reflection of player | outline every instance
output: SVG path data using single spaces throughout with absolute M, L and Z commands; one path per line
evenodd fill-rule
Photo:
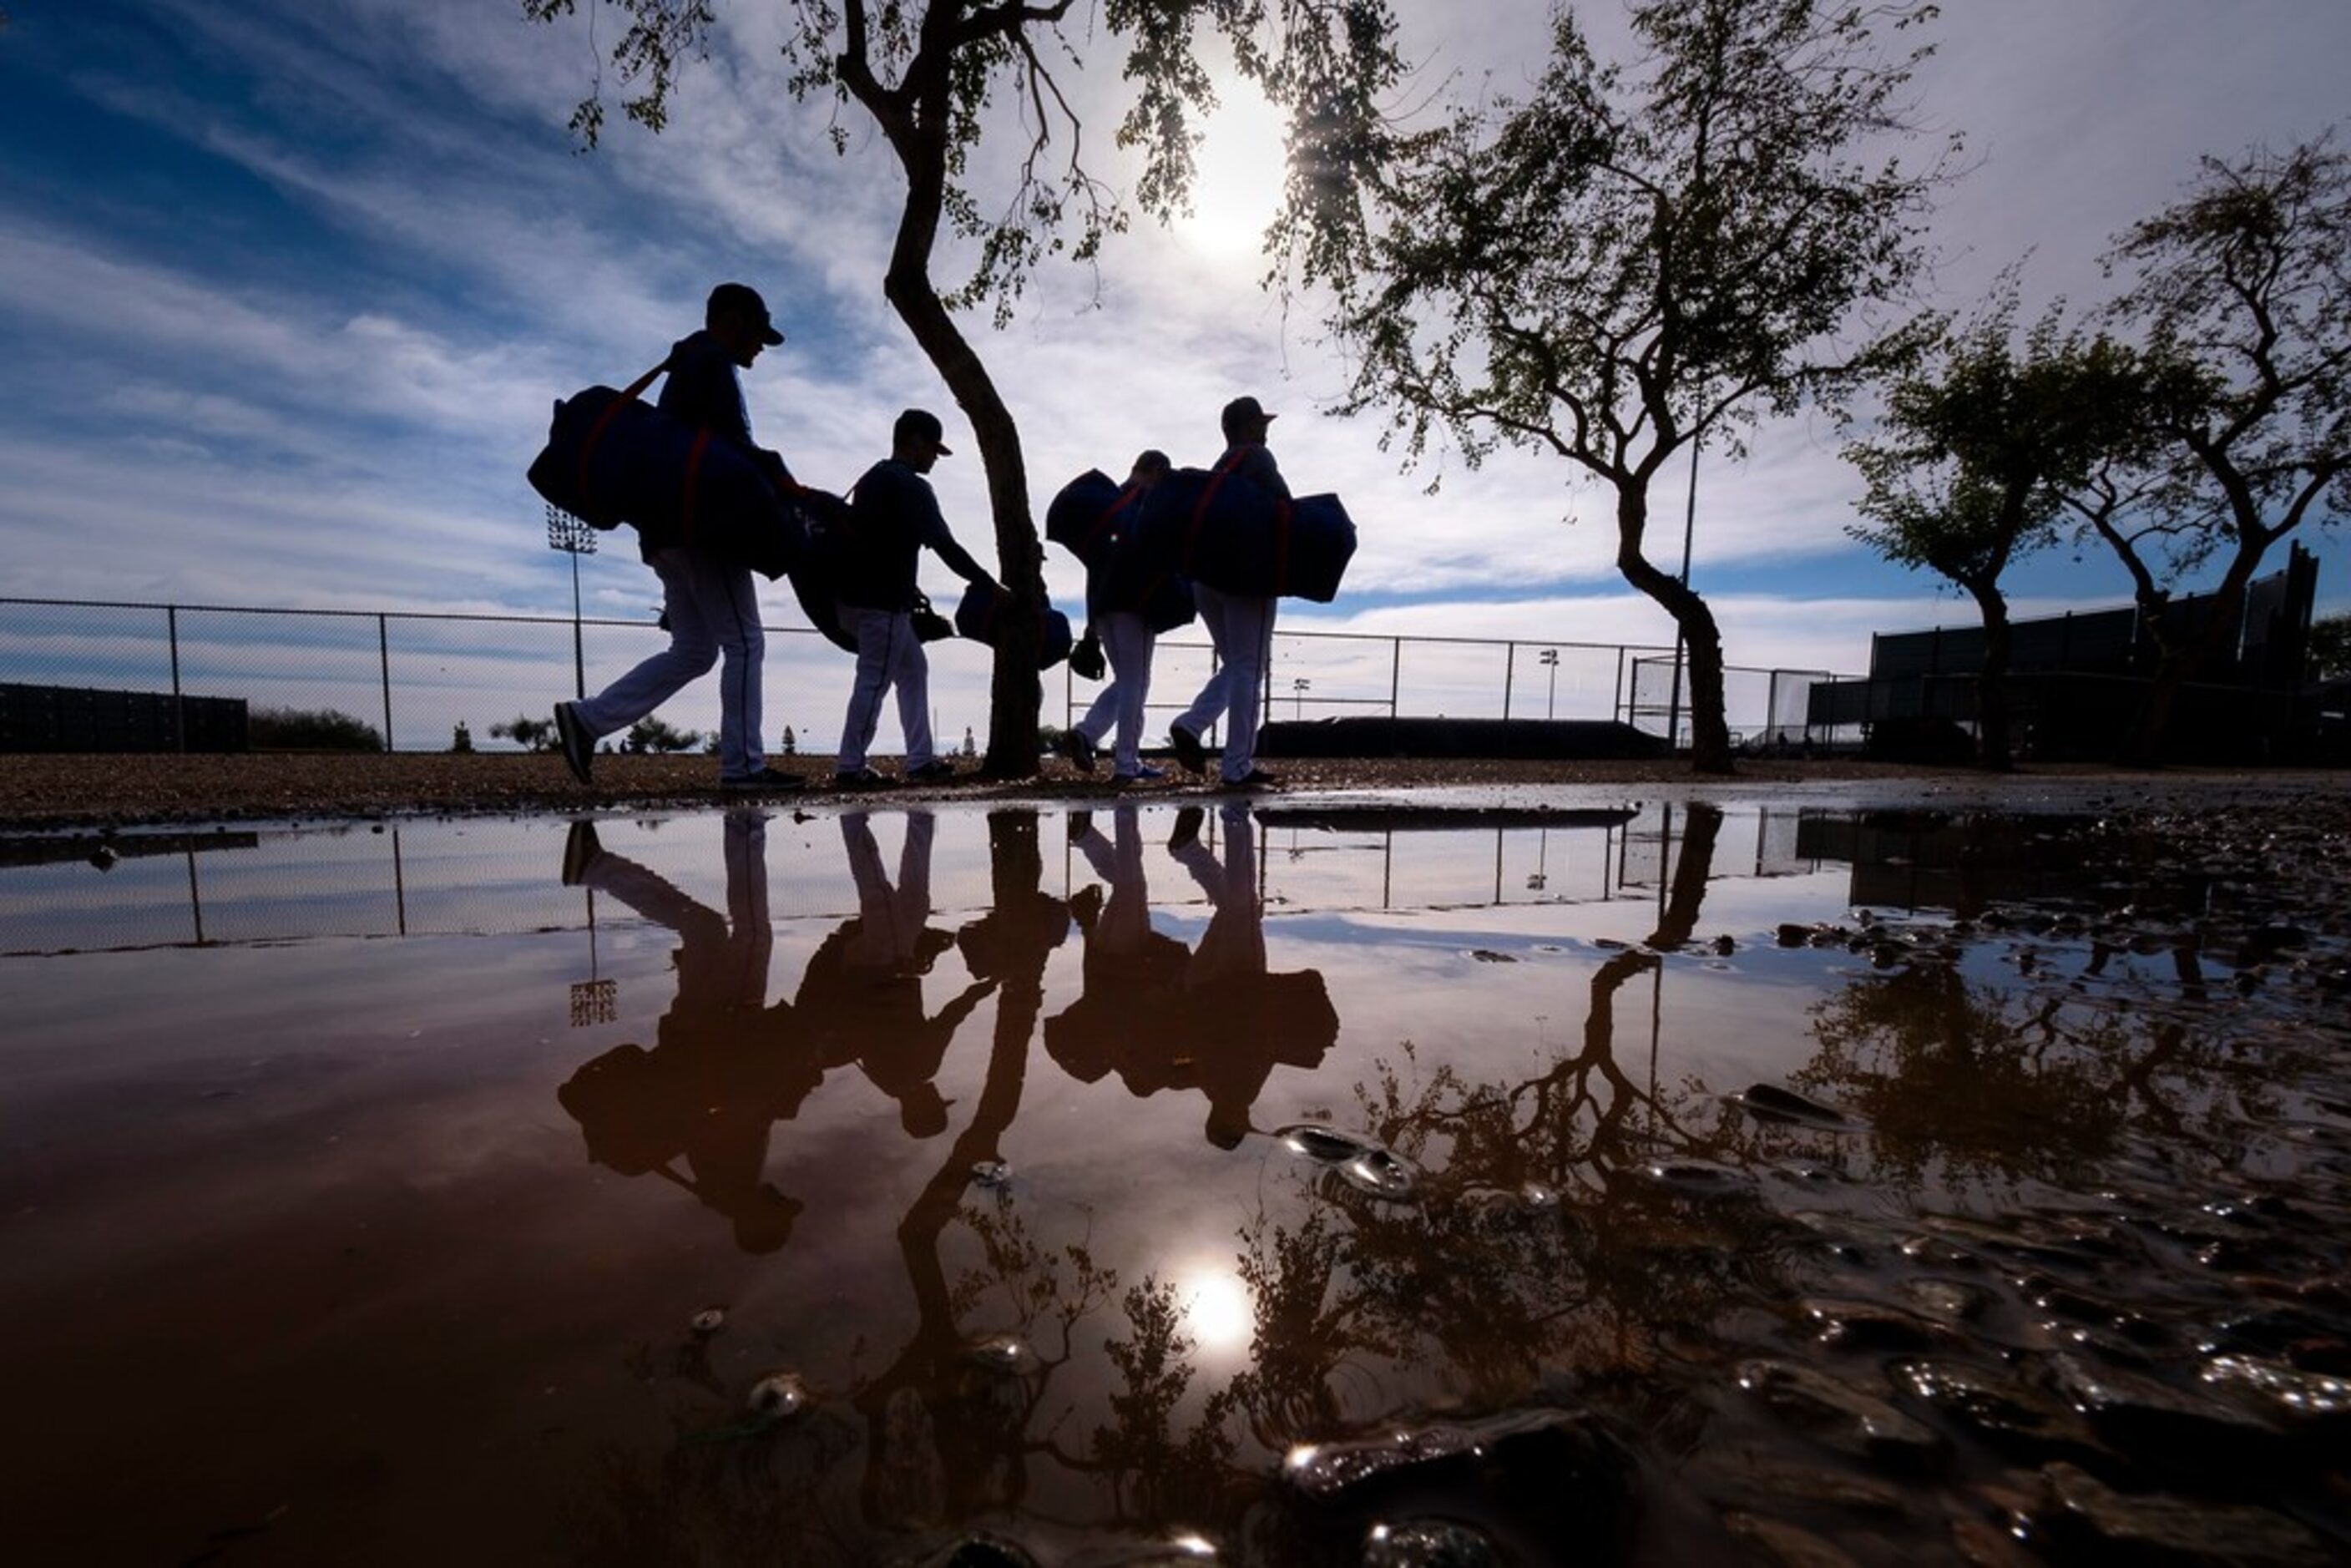
M 1088 811 L 1071 813 L 1071 838 L 1109 890 L 1106 901 L 1098 888 L 1085 889 L 1071 902 L 1085 941 L 1082 963 L 1084 991 L 1067 1009 L 1044 1023 L 1047 1053 L 1080 1082 L 1092 1082 L 1117 1065 L 1131 1088 L 1144 1094 L 1133 1074 L 1139 1061 L 1173 1059 L 1189 1045 L 1179 990 L 1189 953 L 1182 942 L 1152 929 L 1136 805 L 1123 801 L 1115 808 L 1113 841 L 1104 836 Z
M 1056 1060 L 1082 1078 L 1095 1062 L 1113 1064 L 1131 1092 L 1144 1096 L 1164 1089 L 1198 1089 L 1209 1102 L 1205 1135 L 1218 1147 L 1234 1148 L 1250 1129 L 1249 1112 L 1275 1066 L 1317 1067 L 1336 1036 L 1337 1018 L 1319 970 L 1270 975 L 1256 874 L 1254 822 L 1247 808 L 1237 801 L 1219 810 L 1222 860 L 1200 841 L 1201 812 L 1194 808 L 1181 812 L 1168 849 L 1196 881 L 1213 908 L 1207 929 L 1180 968 L 1166 963 L 1147 942 L 1140 949 L 1145 983 L 1164 988 L 1164 999 L 1111 990 L 1102 1002 L 1092 1001 L 1096 970 L 1090 941 L 1087 998 L 1061 1016 L 1059 1045 L 1049 1025 L 1048 1046 Z M 1111 856 L 1112 901 L 1119 902 L 1121 876 L 1132 876 L 1134 902 L 1144 901 L 1139 852 L 1130 861 Z M 1135 979 L 1137 971 L 1113 969 L 1103 978 Z
M 580 1067 L 559 1091 L 559 1102 L 581 1125 L 590 1159 L 629 1176 L 654 1172 L 677 1182 L 733 1221 L 737 1244 L 749 1252 L 772 1252 L 786 1244 L 802 1204 L 763 1179 L 769 1130 L 775 1121 L 790 1119 L 822 1076 L 815 1053 L 796 1039 L 790 1006 L 765 1003 L 772 934 L 768 915 L 763 813 L 734 810 L 724 821 L 727 915 L 722 916 L 641 864 L 601 848 L 591 823 L 576 823 L 567 842 L 563 880 L 614 897 L 641 916 L 677 933 L 677 998 L 661 1020 L 653 1051 L 623 1043 Z M 692 1175 L 680 1176 L 670 1166 L 682 1154 Z
M 934 1018 L 925 1014 L 921 977 L 955 941 L 953 934 L 930 925 L 929 876 L 935 819 L 929 811 L 908 811 L 896 884 L 890 883 L 866 812 L 845 813 L 840 824 L 861 908 L 812 955 L 797 998 L 800 1018 L 817 1041 L 826 1068 L 855 1061 L 875 1087 L 898 1103 L 904 1129 L 916 1137 L 929 1137 L 946 1129 L 947 1104 L 934 1081 L 956 1030 L 992 987 L 983 980 L 967 988 Z
M 1267 973 L 1267 960 L 1257 876 L 1253 819 L 1246 806 L 1232 802 L 1218 810 L 1224 850 L 1222 862 L 1181 824 L 1169 847 L 1214 906 L 1210 920 L 1186 973 L 1186 982 L 1201 1041 L 1195 1081 L 1209 1101 L 1205 1135 L 1218 1147 L 1234 1148 L 1250 1128 L 1249 1111 L 1276 1063 L 1314 1068 L 1335 1038 L 1337 1020 L 1319 970 L 1277 976 Z

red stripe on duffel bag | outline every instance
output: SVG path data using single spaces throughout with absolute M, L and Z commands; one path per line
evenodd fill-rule
M 1138 494 L 1141 486 L 1132 485 L 1121 490 L 1113 503 L 1101 513 L 1087 532 L 1083 541 L 1086 550 L 1091 552 L 1102 533 L 1120 509 L 1128 504 L 1130 498 Z
M 1211 471 L 1211 477 L 1195 507 L 1186 535 L 1181 564 L 1186 575 L 1191 573 L 1198 538 L 1208 507 L 1225 478 L 1238 464 L 1240 454 L 1237 452 Z
M 667 370 L 670 361 L 665 358 L 662 362 L 640 376 L 620 393 L 599 416 L 581 445 L 579 480 L 577 493 L 584 502 L 590 500 L 588 476 L 590 463 L 593 451 L 622 408 L 639 398 L 651 382 Z

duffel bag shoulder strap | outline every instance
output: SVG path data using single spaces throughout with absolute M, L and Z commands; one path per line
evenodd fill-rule
M 579 465 L 580 491 L 585 494 L 590 455 L 621 409 L 639 398 L 653 381 L 670 368 L 671 358 L 666 358 L 639 377 L 622 392 L 600 414 L 581 444 Z
M 623 400 L 639 398 L 652 382 L 670 368 L 672 361 L 671 358 L 665 357 L 663 361 L 639 377 L 622 392 L 621 395 Z

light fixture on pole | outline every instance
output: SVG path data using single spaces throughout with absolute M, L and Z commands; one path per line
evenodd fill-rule
M 1555 648 L 1546 648 L 1539 656 L 1539 663 L 1549 668 L 1549 689 L 1547 695 L 1546 719 L 1551 721 L 1555 716 L 1556 677 L 1559 662 L 1559 651 Z
M 1312 682 L 1308 677 L 1296 677 L 1291 682 L 1294 699 L 1294 719 L 1302 718 L 1302 701 L 1304 693 L 1310 689 Z
M 580 556 L 597 552 L 597 531 L 587 521 L 550 503 L 545 507 L 549 547 L 569 555 L 574 595 L 575 696 L 585 700 L 584 652 L 579 566 Z
M 590 978 L 583 982 L 572 982 L 569 988 L 569 1024 L 572 1028 L 585 1028 L 617 1021 L 617 980 L 601 977 L 598 969 L 596 936 L 597 932 L 593 888 L 585 889 L 590 957 Z

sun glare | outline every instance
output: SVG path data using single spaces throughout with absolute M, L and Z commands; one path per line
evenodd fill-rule
M 1177 220 L 1176 231 L 1199 251 L 1220 258 L 1256 255 L 1261 247 L 1264 231 L 1272 219 L 1283 193 L 1285 172 L 1284 126 L 1278 111 L 1244 83 L 1220 87 L 1221 106 L 1205 121 L 1203 141 L 1196 152 L 1191 214 Z
M 1212 1354 L 1229 1353 L 1247 1347 L 1254 1323 L 1252 1299 L 1245 1283 L 1234 1273 L 1210 1269 L 1192 1275 L 1185 1283 L 1182 1295 L 1185 1330 L 1202 1351 Z

